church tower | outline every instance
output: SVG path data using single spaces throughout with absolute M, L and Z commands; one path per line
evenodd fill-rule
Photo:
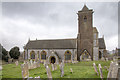
M 78 13 L 78 32 L 77 41 L 78 39 L 77 44 L 77 60 L 80 61 L 81 59 L 80 58 L 83 53 L 88 54 L 93 61 L 93 17 L 92 19 L 93 15 L 93 10 L 92 9 L 88 9 L 88 8 L 85 4 L 81 11 L 78 11 L 77 15 Z

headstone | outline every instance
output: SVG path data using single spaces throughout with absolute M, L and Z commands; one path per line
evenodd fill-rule
M 49 67 L 50 66 L 46 65 L 47 76 L 49 80 L 50 79 L 51 80 L 52 78 L 51 72 Z
M 108 72 L 109 70 L 107 66 L 106 66 L 104 66 L 104 70 L 105 68 Z
M 31 58 L 30 63 L 31 65 L 33 62 Z
M 118 75 L 118 80 L 120 80 L 120 68 L 118 68 L 118 74 L 117 77 Z
M 45 60 L 43 66 L 44 64 L 44 66 L 45 68 L 47 64 Z
M 65 76 L 64 75 L 64 62 L 61 62 L 60 67 L 61 77 Z
M 106 61 L 108 61 L 108 58 L 106 58 Z
M 17 60 L 15 63 L 17 67 L 19 63 L 19 62 Z
M 55 64 L 51 64 L 52 70 L 53 72 L 55 70 L 54 65 Z
M 70 72 L 73 73 L 72 67 L 71 69 L 70 67 Z
M 23 64 L 26 64 L 26 62 L 25 60 Z
M 98 76 L 99 76 L 99 75 L 96 64 L 94 62 L 93 65 L 94 69 Z
M 34 61 L 33 65 L 33 69 L 36 68 L 37 68 L 36 65 L 36 61 Z
M 29 77 L 29 73 L 28 64 L 27 62 L 23 64 L 21 64 L 22 72 L 22 77 L 24 78 L 28 78 Z
M 35 62 L 36 61 L 32 62 L 32 60 L 30 60 L 28 64 L 29 65 L 29 69 L 33 69 L 39 67 L 40 67 L 40 65 L 39 61 Z
M 9 64 L 13 62 L 13 61 L 12 57 L 11 59 L 8 59 L 8 62 Z
M 99 64 L 99 66 L 100 78 L 103 80 L 103 76 L 101 64 Z
M 115 78 L 115 80 L 118 76 L 119 71 L 118 73 L 119 69 L 118 63 L 114 62 L 111 62 L 108 74 L 107 76 L 107 80 L 111 80 L 109 79 L 113 78 L 111 79 Z
M 54 69 L 57 70 L 57 64 L 55 62 L 54 67 Z
M 100 59 L 103 61 L 105 61 L 105 58 L 103 57 Z
M 113 61 L 111 61 L 108 74 L 107 77 L 107 78 L 111 78 L 112 74 L 111 74 L 113 66 Z
M 34 78 L 40 78 L 40 76 L 36 77 Z
M 40 67 L 40 64 L 38 60 L 37 65 L 37 67 Z

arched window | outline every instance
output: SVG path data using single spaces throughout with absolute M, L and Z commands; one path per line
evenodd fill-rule
M 89 58 L 90 56 L 87 50 L 84 50 L 82 54 L 81 55 L 81 60 L 85 60 Z
M 87 17 L 85 16 L 84 18 L 84 22 L 86 22 L 87 21 Z
M 65 60 L 71 60 L 71 53 L 68 49 L 65 53 Z
M 41 59 L 46 60 L 46 53 L 47 52 L 43 51 L 41 53 Z
M 35 59 L 35 53 L 36 52 L 32 51 L 30 53 L 30 59 Z

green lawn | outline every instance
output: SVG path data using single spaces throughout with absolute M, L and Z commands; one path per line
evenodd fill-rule
M 75 64 L 70 63 L 66 63 L 64 69 L 64 77 L 62 78 L 100 78 L 95 72 L 93 66 L 93 62 L 95 62 L 98 67 L 99 62 L 103 68 L 102 69 L 103 73 L 103 77 L 106 78 L 107 76 L 108 71 L 105 69 L 104 70 L 104 66 L 110 66 L 110 61 L 106 62 L 107 61 L 91 61 L 89 62 L 79 62 Z M 2 76 L 2 78 L 22 78 L 21 67 L 19 63 L 19 67 L 18 65 L 17 68 L 15 64 L 5 64 L 7 65 L 3 65 Z M 40 76 L 42 78 L 47 78 L 47 75 L 45 67 L 44 68 L 43 64 L 40 64 L 40 67 L 35 69 L 29 70 L 29 76 L 32 77 Z M 59 65 L 57 69 L 58 70 L 52 71 L 52 77 L 55 78 L 60 78 L 60 72 Z M 70 68 L 72 68 L 73 72 L 73 73 L 70 72 Z M 50 68 L 51 68 L 51 67 L 49 64 Z

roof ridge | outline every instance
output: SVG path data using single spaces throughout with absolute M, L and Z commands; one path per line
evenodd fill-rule
M 46 39 L 34 40 L 29 40 L 32 41 L 47 41 L 52 40 L 50 41 L 55 40 L 76 40 L 78 38 L 67 38 L 65 39 Z

